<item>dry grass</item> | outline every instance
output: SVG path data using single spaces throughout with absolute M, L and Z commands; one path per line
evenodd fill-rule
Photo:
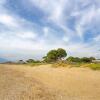
M 50 90 L 45 86 L 44 85 L 44 84 L 40 82 L 33 77 L 26 77 L 24 71 L 23 71 L 19 69 L 16 70 L 11 67 L 14 67 L 12 64 L 10 68 L 10 66 L 0 65 L 0 100 L 55 100 L 55 93 L 52 93 L 54 92 Z M 18 64 L 17 66 L 19 66 Z
M 75 62 L 77 63 L 73 63 L 69 62 L 71 63 L 67 62 L 68 63 L 64 62 L 59 62 L 52 64 L 52 67 L 57 68 L 62 67 L 66 67 L 70 68 L 75 67 L 85 67 L 86 69 L 86 67 L 91 69 L 94 70 L 100 70 L 100 63 L 81 63 Z
M 52 64 L 52 67 L 58 68 L 61 67 L 66 67 L 70 68 L 75 67 L 79 67 L 87 65 L 86 63 L 79 63 L 75 62 L 77 63 L 65 62 L 62 61 Z
M 54 68 L 50 66 L 52 65 L 42 65 L 37 67 L 33 67 L 21 65 L 0 65 L 0 100 L 100 100 L 100 71 L 94 71 L 87 68 L 77 68 L 73 67 L 69 69 L 69 68 L 64 67 L 60 68 Z

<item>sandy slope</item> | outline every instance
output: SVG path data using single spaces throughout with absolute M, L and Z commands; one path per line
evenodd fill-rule
M 100 100 L 100 71 L 93 71 L 89 69 L 85 68 L 69 68 L 71 69 L 65 68 L 53 68 L 49 65 L 40 66 L 36 67 L 25 66 L 17 65 L 0 65 L 0 100 Z

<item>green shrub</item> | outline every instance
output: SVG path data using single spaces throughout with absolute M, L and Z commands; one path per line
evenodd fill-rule
M 37 60 L 31 59 L 29 59 L 25 62 L 28 63 L 40 63 L 42 62 Z
M 73 57 L 71 56 L 67 58 L 67 61 L 72 62 L 81 62 L 81 58 L 77 57 Z
M 93 62 L 91 61 L 96 59 L 93 57 L 87 58 L 89 57 L 78 58 L 80 57 L 73 57 L 71 56 L 67 58 L 67 61 L 72 62 L 84 63 L 88 63 Z

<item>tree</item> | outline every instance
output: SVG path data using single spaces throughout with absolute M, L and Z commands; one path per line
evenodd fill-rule
M 90 57 L 91 60 L 96 60 L 96 58 L 94 57 Z
M 44 58 L 43 56 L 44 61 L 49 62 L 54 62 L 60 59 L 60 60 L 65 57 L 67 56 L 67 54 L 65 50 L 61 48 L 56 49 L 58 50 L 50 50 Z
M 72 62 L 73 62 L 74 58 L 74 57 L 71 56 L 67 58 L 67 61 Z
M 51 62 L 56 61 L 58 57 L 57 56 L 57 50 L 52 50 L 48 52 L 46 58 L 48 62 Z
M 67 56 L 67 54 L 65 50 L 61 48 L 58 48 L 57 51 L 57 56 L 59 60 L 60 58 L 60 60 L 65 57 Z
M 82 60 L 80 61 L 85 62 L 92 62 L 92 60 L 90 58 L 84 57 L 80 59 Z

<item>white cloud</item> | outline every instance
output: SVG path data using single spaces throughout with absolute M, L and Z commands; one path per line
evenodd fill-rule
M 30 32 L 21 32 L 23 33 L 19 33 L 15 34 L 20 38 L 27 39 L 35 39 L 36 37 L 36 33 Z
M 49 28 L 48 27 L 44 27 L 43 29 L 44 35 L 46 38 L 48 36 L 49 32 Z
M 56 1 L 52 0 L 30 0 L 31 5 L 32 3 L 39 7 L 39 8 L 45 12 L 47 16 L 47 20 L 53 21 L 53 22 L 57 23 L 61 23 L 64 19 L 64 12 L 65 8 L 64 10 L 65 6 L 68 6 L 66 4 L 68 3 L 67 0 L 66 1 L 64 0 L 54 0 Z
M 76 56 L 94 56 L 98 57 L 98 51 L 97 53 L 98 45 L 94 44 L 91 48 L 91 43 L 83 43 L 84 38 L 84 34 L 87 34 L 84 32 L 88 27 L 89 29 L 92 25 L 99 24 L 100 20 L 99 21 L 100 15 L 100 8 L 96 8 L 92 1 L 92 0 L 85 1 L 83 0 L 58 0 L 29 0 L 30 2 L 30 4 L 28 4 L 29 2 L 26 4 L 30 7 L 32 4 L 36 6 L 40 9 L 45 13 L 45 16 L 43 20 L 47 23 L 53 24 L 55 26 L 56 24 L 56 27 L 63 30 L 65 34 L 64 35 L 64 36 L 58 38 L 56 34 L 58 33 L 59 35 L 59 31 L 48 26 L 41 26 L 42 32 L 39 29 L 40 26 L 37 26 L 33 23 L 35 22 L 30 22 L 16 15 L 14 15 L 3 6 L 5 0 L 0 0 L 0 5 L 2 5 L 2 7 L 0 6 L 0 16 L 0 23 L 7 27 L 11 31 L 9 32 L 5 30 L 1 33 L 0 34 L 0 49 L 4 51 L 6 50 L 15 52 L 16 54 L 19 53 L 19 59 L 20 57 L 20 56 L 25 55 L 33 56 L 33 52 L 35 52 L 34 55 L 39 53 L 38 52 L 45 54 L 48 50 L 55 48 L 59 48 L 60 47 L 65 48 L 68 52 L 68 53 L 73 55 Z M 70 17 L 76 17 L 75 30 L 70 29 L 67 25 L 68 21 L 69 21 Z M 76 43 L 72 38 L 77 36 L 79 36 L 80 41 L 81 39 L 80 43 Z M 100 40 L 99 36 L 97 37 L 95 37 L 93 43 Z M 88 4 L 92 4 L 88 7 L 83 9 L 80 9 L 80 6 L 84 7 L 88 5 Z M 36 28 L 38 28 L 38 32 L 36 32 Z M 41 36 L 38 36 L 42 34 L 45 34 Z
M 94 36 L 94 41 L 99 42 L 100 42 L 100 34 L 98 35 L 95 37 Z
M 91 25 L 89 24 L 93 19 L 95 15 L 96 17 L 97 13 L 99 13 L 97 8 L 96 7 L 97 3 L 99 6 L 100 4 L 99 2 L 95 0 L 96 1 L 88 0 L 87 1 L 81 0 L 75 0 L 77 1 L 72 0 L 68 1 L 69 0 L 30 0 L 30 2 L 34 4 L 44 11 L 48 16 L 47 15 L 47 19 L 50 23 L 51 21 L 57 25 L 65 31 L 65 33 L 70 34 L 71 32 L 71 36 L 73 33 L 73 35 L 77 34 L 75 35 L 79 35 L 79 36 L 82 40 L 84 33 L 84 31 L 88 24 Z M 74 16 L 74 17 L 78 18 L 77 23 L 75 27 L 76 27 L 76 32 L 74 32 L 67 27 L 66 24 L 68 20 L 68 19 L 70 16 Z M 80 10 L 81 8 L 82 7 L 85 9 Z
M 100 9 L 96 9 L 95 6 L 92 6 L 91 8 L 84 10 L 86 11 L 78 12 L 78 16 L 82 16 L 81 17 L 77 23 L 76 26 L 76 31 L 79 35 L 81 38 L 85 38 L 83 36 L 85 32 L 85 30 L 95 24 L 97 19 L 98 19 L 99 16 L 100 18 Z
M 5 4 L 6 0 L 0 0 L 0 5 L 1 5 Z
M 15 19 L 11 16 L 6 14 L 2 14 L 1 16 L 0 14 L 0 23 L 5 25 L 9 27 L 14 27 L 18 26 L 18 25 Z
M 69 42 L 69 38 L 66 36 L 65 36 L 61 39 L 65 42 L 68 43 Z

